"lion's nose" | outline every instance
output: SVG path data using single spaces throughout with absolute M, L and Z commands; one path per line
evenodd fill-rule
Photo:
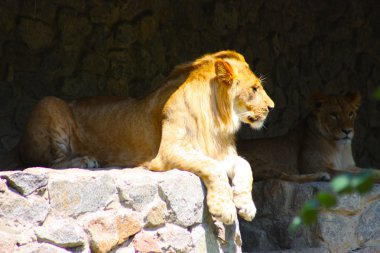
M 342 129 L 342 132 L 346 134 L 347 135 L 351 133 L 352 131 L 352 129 Z
M 267 107 L 268 111 L 270 111 L 274 109 L 274 107 L 273 106 L 269 106 Z

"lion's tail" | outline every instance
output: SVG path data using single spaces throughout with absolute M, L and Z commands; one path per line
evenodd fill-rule
M 2 157 L 0 159 L 0 171 L 3 171 L 20 169 L 22 168 L 22 164 L 19 157 L 18 146 L 19 145 L 17 145 L 13 148 Z

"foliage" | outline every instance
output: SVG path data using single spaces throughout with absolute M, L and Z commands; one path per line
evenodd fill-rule
M 379 100 L 380 100 L 380 86 L 376 88 L 374 93 L 374 97 Z
M 339 196 L 346 194 L 354 194 L 352 193 L 364 194 L 371 190 L 373 186 L 375 178 L 379 178 L 379 172 L 374 170 L 367 170 L 363 172 L 358 174 L 342 174 L 335 177 L 333 179 L 330 183 L 330 191 L 323 191 L 319 193 L 312 199 L 306 202 L 303 207 L 299 215 L 294 218 L 290 226 L 290 230 L 294 232 L 303 224 L 307 225 L 311 225 L 317 221 L 319 211 L 328 209 L 334 207 L 338 202 Z

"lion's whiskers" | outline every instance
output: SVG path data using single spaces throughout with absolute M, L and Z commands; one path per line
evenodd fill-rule
M 265 75 L 260 75 L 259 78 L 260 83 L 262 84 L 266 81 L 268 74 L 263 74 Z

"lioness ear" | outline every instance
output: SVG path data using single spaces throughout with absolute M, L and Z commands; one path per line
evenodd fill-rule
M 360 108 L 359 107 L 361 103 L 361 94 L 357 91 L 350 91 L 345 93 L 344 97 L 348 102 L 353 104 L 356 108 Z
M 233 77 L 234 75 L 233 70 L 230 64 L 227 62 L 221 59 L 217 59 L 215 63 L 215 72 L 219 83 L 223 83 L 229 85 L 231 85 L 233 81 Z
M 326 94 L 318 92 L 317 92 L 313 94 L 312 93 L 310 101 L 311 103 L 311 107 L 314 109 L 319 109 L 322 105 L 328 98 L 328 96 Z

